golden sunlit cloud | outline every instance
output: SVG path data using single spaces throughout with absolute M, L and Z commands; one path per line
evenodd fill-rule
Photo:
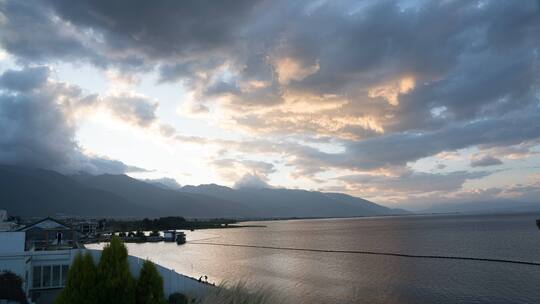
M 267 81 L 255 80 L 251 80 L 249 81 L 241 82 L 240 84 L 240 88 L 243 92 L 247 93 L 251 92 L 268 87 L 271 83 Z
M 368 91 L 368 96 L 372 98 L 382 97 L 382 98 L 386 99 L 388 103 L 394 106 L 399 105 L 399 95 L 407 93 L 414 89 L 416 84 L 414 76 L 405 76 L 399 80 L 391 83 L 379 86 L 373 88 Z
M 317 72 L 320 67 L 318 63 L 314 65 L 310 66 L 304 66 L 298 61 L 294 59 L 289 57 L 277 59 L 274 63 L 275 68 L 278 75 L 278 79 L 279 83 L 283 85 L 287 85 L 292 80 L 298 81 L 304 79 L 304 78 Z

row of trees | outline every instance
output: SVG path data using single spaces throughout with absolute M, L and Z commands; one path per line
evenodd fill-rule
M 109 230 L 118 231 L 137 231 L 141 230 L 145 231 L 160 230 L 193 229 L 221 228 L 221 227 L 236 223 L 236 220 L 228 219 L 224 219 L 216 218 L 218 219 L 198 220 L 195 219 L 191 220 L 186 220 L 185 218 L 178 216 L 171 216 L 169 217 L 162 217 L 154 219 L 149 219 L 126 221 L 122 220 L 108 220 L 106 224 Z
M 138 279 L 133 278 L 129 268 L 127 248 L 117 237 L 113 237 L 108 245 L 104 248 L 99 262 L 96 267 L 92 257 L 88 252 L 84 255 L 80 254 L 76 257 L 69 270 L 66 285 L 56 300 L 56 304 L 160 304 L 166 303 L 163 288 L 163 280 L 153 263 L 148 260 L 144 262 Z

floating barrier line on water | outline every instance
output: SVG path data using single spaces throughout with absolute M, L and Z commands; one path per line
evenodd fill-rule
M 504 259 L 484 258 L 472 257 L 450 256 L 426 255 L 420 255 L 397 253 L 385 252 L 365 251 L 343 250 L 310 249 L 308 248 L 279 247 L 256 245 L 232 244 L 221 243 L 201 242 L 188 242 L 189 244 L 206 245 L 219 246 L 252 248 L 267 249 L 311 252 L 334 253 L 359 254 L 370 255 L 377 255 L 401 257 L 412 258 L 439 259 L 461 260 L 478 261 L 518 264 L 527 265 L 540 266 L 540 262 L 536 262 Z

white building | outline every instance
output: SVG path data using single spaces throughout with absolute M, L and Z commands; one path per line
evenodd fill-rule
M 0 232 L 0 272 L 10 271 L 18 275 L 23 281 L 23 289 L 31 303 L 44 304 L 52 303 L 65 284 L 69 267 L 78 253 L 90 252 L 97 264 L 101 255 L 101 250 L 88 250 L 80 247 L 77 242 L 77 232 L 64 224 L 49 218 L 42 220 L 17 231 L 6 231 Z M 166 295 L 176 292 L 197 296 L 201 296 L 211 287 L 192 278 L 177 273 L 172 270 L 156 265 L 164 280 L 164 290 Z M 129 255 L 128 259 L 131 271 L 137 277 L 144 260 Z
M 18 275 L 23 281 L 23 289 L 29 299 L 36 303 L 51 303 L 65 284 L 68 269 L 78 251 L 76 243 L 76 231 L 55 220 L 47 218 L 17 231 L 6 231 L 0 232 L 0 271 L 10 271 Z
M 10 231 L 14 229 L 17 225 L 16 223 L 8 221 L 9 218 L 6 210 L 0 210 L 0 232 L 3 231 Z
M 7 221 L 8 217 L 7 212 L 6 210 L 0 210 L 0 222 L 4 222 Z

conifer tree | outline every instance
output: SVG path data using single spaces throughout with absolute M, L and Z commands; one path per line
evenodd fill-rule
M 65 287 L 60 294 L 56 301 L 57 304 L 92 304 L 97 303 L 96 291 L 97 276 L 97 270 L 90 253 L 86 253 L 83 257 L 82 253 L 78 253 L 69 269 Z
M 104 247 L 98 267 L 98 303 L 103 304 L 135 304 L 135 282 L 130 272 L 128 258 L 127 249 L 118 237 L 114 236 L 109 244 Z
M 166 302 L 164 294 L 163 285 L 163 280 L 156 268 L 154 264 L 151 261 L 147 260 L 143 264 L 141 269 L 139 278 L 136 285 L 136 304 L 165 304 Z

